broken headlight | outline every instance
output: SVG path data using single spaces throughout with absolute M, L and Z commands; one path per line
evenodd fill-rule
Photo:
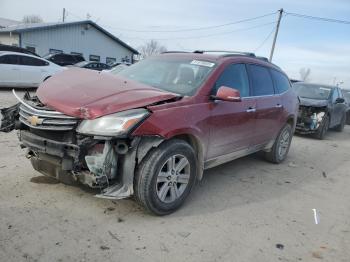
M 149 115 L 149 112 L 145 109 L 132 109 L 134 110 L 129 110 L 105 116 L 92 120 L 83 120 L 77 128 L 77 132 L 80 133 L 89 135 L 112 136 L 116 136 L 126 134 L 132 129 L 139 123 Z

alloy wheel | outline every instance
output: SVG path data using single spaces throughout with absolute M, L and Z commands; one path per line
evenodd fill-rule
M 157 195 L 160 200 L 165 203 L 171 203 L 181 197 L 185 190 L 189 182 L 190 178 L 190 164 L 187 158 L 182 155 L 178 154 L 172 156 L 166 160 L 159 172 L 157 177 L 156 184 L 156 189 Z

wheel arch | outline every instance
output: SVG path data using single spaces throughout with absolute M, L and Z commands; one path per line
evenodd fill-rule
M 199 139 L 195 136 L 191 134 L 187 134 L 183 133 L 185 134 L 178 134 L 170 138 L 171 139 L 178 139 L 182 140 L 186 142 L 193 148 L 195 152 L 198 165 L 197 172 L 197 179 L 200 180 L 201 180 L 203 176 L 204 166 L 204 148 L 202 144 Z

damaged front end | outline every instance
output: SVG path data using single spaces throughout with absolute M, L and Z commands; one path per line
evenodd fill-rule
M 93 188 L 101 189 L 100 197 L 118 199 L 128 197 L 133 194 L 133 179 L 136 166 L 151 148 L 160 144 L 163 138 L 153 136 L 147 137 L 132 137 L 128 135 L 132 129 L 147 117 L 149 113 L 146 109 L 135 109 L 92 120 L 84 120 L 60 113 L 42 104 L 37 97 L 31 97 L 27 93 L 22 100 L 14 93 L 19 103 L 9 108 L 1 109 L 2 117 L 0 131 L 9 132 L 14 129 L 18 129 L 18 136 L 22 147 L 27 149 L 27 156 L 30 160 L 34 169 L 45 175 L 53 177 L 66 184 L 71 184 L 79 182 Z
M 296 132 L 300 133 L 301 134 L 309 134 L 316 133 L 321 126 L 327 114 L 327 107 L 320 107 L 308 106 L 300 105 L 299 109 L 297 122 L 296 127 Z

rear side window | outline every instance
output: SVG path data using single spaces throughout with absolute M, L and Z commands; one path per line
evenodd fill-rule
M 1 56 L 0 59 L 0 64 L 18 64 L 18 56 L 16 55 L 3 55 L 5 56 Z
M 223 73 L 220 76 L 216 82 L 215 86 L 213 90 L 213 94 L 217 94 L 216 93 L 219 87 L 224 86 L 233 88 L 239 90 L 240 92 L 241 97 L 245 97 L 249 96 L 249 83 L 245 65 L 243 64 L 232 64 L 228 66 L 227 66 Z
M 48 65 L 48 62 L 38 59 L 31 57 L 25 56 L 21 56 L 19 60 L 19 64 L 21 65 L 32 66 L 44 66 Z
M 249 65 L 249 71 L 252 84 L 252 95 L 255 96 L 273 95 L 274 93 L 274 89 L 273 84 L 270 73 L 269 73 L 268 69 L 262 66 L 254 65 Z
M 287 77 L 283 74 L 275 70 L 270 70 L 274 83 L 276 91 L 276 93 L 280 94 L 286 92 L 290 87 L 290 83 Z

